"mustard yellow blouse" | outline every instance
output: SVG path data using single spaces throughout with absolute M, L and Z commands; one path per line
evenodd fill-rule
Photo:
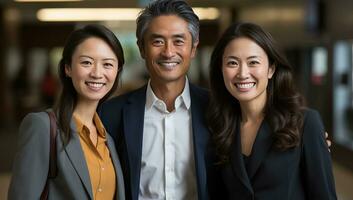
M 90 132 L 87 126 L 82 123 L 81 120 L 74 116 L 74 119 L 76 123 L 78 133 L 80 137 L 80 141 L 85 157 L 88 168 L 92 189 L 94 200 L 109 200 L 114 198 L 116 190 L 116 176 L 113 164 L 111 159 L 110 154 L 108 147 L 106 143 L 106 131 L 97 113 L 95 113 L 94 118 L 94 123 L 96 127 L 98 135 L 97 140 L 97 145 L 94 145 L 90 139 Z

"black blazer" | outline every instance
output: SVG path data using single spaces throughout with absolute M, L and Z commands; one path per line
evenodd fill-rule
M 98 112 L 107 131 L 110 133 L 114 140 L 119 155 L 121 159 L 125 182 L 126 196 L 127 199 L 138 200 L 140 179 L 141 160 L 143 133 L 144 116 L 146 99 L 146 90 L 147 86 L 146 86 L 124 95 L 116 97 L 106 102 L 99 108 Z M 194 147 L 194 152 L 196 172 L 198 199 L 203 200 L 208 199 L 207 194 L 206 175 L 205 152 L 207 145 L 209 134 L 205 121 L 205 109 L 208 103 L 208 92 L 205 90 L 190 84 L 191 107 L 192 123 Z
M 211 199 L 229 199 L 246 200 L 250 199 L 273 200 L 298 200 L 307 199 L 314 200 L 337 199 L 336 195 L 330 155 L 324 136 L 324 128 L 318 112 L 311 110 L 306 110 L 304 116 L 304 122 L 302 140 L 301 146 L 282 152 L 276 151 L 271 148 L 273 141 L 271 137 L 272 132 L 268 124 L 264 121 L 260 127 L 252 149 L 252 152 L 245 165 L 245 162 L 241 151 L 240 134 L 235 134 L 235 141 L 231 152 L 230 163 L 221 167 L 213 164 L 208 173 L 210 175 L 208 179 Z

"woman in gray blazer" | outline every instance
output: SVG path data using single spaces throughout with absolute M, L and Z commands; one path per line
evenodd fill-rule
M 103 26 L 97 25 L 88 25 L 71 33 L 64 48 L 62 58 L 59 65 L 59 75 L 62 86 L 62 90 L 57 103 L 53 110 L 57 119 L 56 152 L 56 160 L 57 174 L 55 178 L 49 179 L 48 186 L 48 199 L 125 199 L 123 176 L 119 159 L 112 139 L 106 132 L 96 112 L 97 106 L 111 95 L 117 87 L 119 74 L 121 73 L 124 62 L 123 50 L 119 41 L 111 31 Z M 47 181 L 49 166 L 50 130 L 50 121 L 47 112 L 29 113 L 23 120 L 19 129 L 19 140 L 18 151 L 14 163 L 12 177 L 8 195 L 9 199 L 23 199 L 36 200 L 40 198 Z

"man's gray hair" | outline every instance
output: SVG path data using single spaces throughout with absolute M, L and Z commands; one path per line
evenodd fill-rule
M 180 17 L 185 20 L 188 24 L 188 28 L 191 35 L 193 44 L 199 41 L 199 19 L 190 6 L 183 0 L 155 0 L 140 12 L 138 17 L 136 21 L 137 25 L 136 34 L 137 42 L 140 47 L 144 45 L 144 36 L 148 27 L 150 22 L 156 17 L 160 16 L 173 15 Z

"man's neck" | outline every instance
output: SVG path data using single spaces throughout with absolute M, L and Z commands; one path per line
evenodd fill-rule
M 175 109 L 174 104 L 177 97 L 183 92 L 185 86 L 186 80 L 186 76 L 185 78 L 180 80 L 181 81 L 176 81 L 165 83 L 160 83 L 151 79 L 151 80 L 150 84 L 153 91 L 156 96 L 165 103 L 169 112 L 173 111 Z

